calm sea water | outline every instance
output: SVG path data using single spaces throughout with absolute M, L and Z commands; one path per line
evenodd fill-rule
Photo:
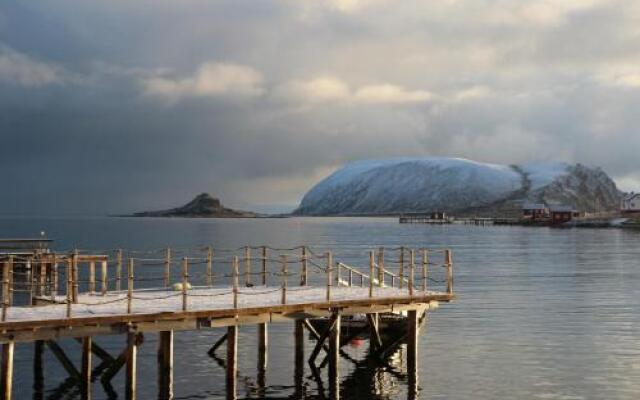
M 426 399 L 640 399 L 640 232 L 617 230 L 566 230 L 542 228 L 399 225 L 395 219 L 351 218 L 310 218 L 239 220 L 83 218 L 1 218 L 0 237 L 33 237 L 44 231 L 55 240 L 55 248 L 105 249 L 118 247 L 148 249 L 170 246 L 189 247 L 211 243 L 218 247 L 236 247 L 250 243 L 284 247 L 305 244 L 334 250 L 336 254 L 365 259 L 364 250 L 378 245 L 448 247 L 454 250 L 457 301 L 431 313 L 420 338 L 420 397 Z M 264 397 L 256 391 L 256 330 L 249 326 L 240 329 L 239 394 L 241 398 L 292 398 L 294 391 L 292 324 L 282 323 L 270 325 L 269 362 Z M 223 334 L 222 330 L 177 333 L 175 347 L 175 392 L 178 399 L 215 399 L 224 397 L 224 369 L 206 354 L 209 347 Z M 364 363 L 358 366 L 342 360 L 343 398 L 407 398 L 407 384 L 400 351 L 392 368 Z M 148 334 L 139 352 L 139 393 L 142 400 L 156 397 L 156 336 Z M 17 399 L 42 398 L 33 388 L 32 344 L 16 345 L 14 392 Z M 49 351 L 45 351 L 45 398 L 78 398 L 78 392 L 63 385 L 66 376 Z M 122 337 L 102 337 L 95 340 L 115 355 L 123 349 Z M 323 398 L 307 368 L 304 381 L 306 398 Z M 78 343 L 64 339 L 63 346 L 79 366 Z M 365 357 L 367 345 L 345 349 L 355 358 Z M 109 398 L 99 382 L 94 385 L 94 399 Z M 114 380 L 114 391 L 122 398 L 123 373 Z

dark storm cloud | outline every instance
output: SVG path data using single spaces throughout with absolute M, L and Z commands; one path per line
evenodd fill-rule
M 497 162 L 521 162 L 541 159 L 575 161 L 602 166 L 628 188 L 640 185 L 636 152 L 640 145 L 635 113 L 640 97 L 639 7 L 628 2 L 604 1 L 391 2 L 384 0 L 209 2 L 195 0 L 184 2 L 160 1 L 79 1 L 5 2 L 0 11 L 0 172 L 3 178 L 2 213 L 113 213 L 181 204 L 199 191 L 213 191 L 231 205 L 293 203 L 318 179 L 347 160 L 410 155 L 450 155 Z

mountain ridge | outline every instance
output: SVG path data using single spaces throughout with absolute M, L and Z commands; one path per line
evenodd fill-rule
M 438 210 L 457 213 L 458 215 L 509 216 L 519 212 L 522 203 L 532 201 L 550 204 L 567 204 L 588 211 L 617 208 L 621 194 L 613 181 L 602 169 L 588 167 L 581 164 L 556 163 L 534 163 L 518 165 L 507 165 L 484 163 L 460 158 L 424 157 L 358 161 L 347 164 L 317 184 L 306 193 L 294 215 L 383 215 L 407 212 L 425 212 Z

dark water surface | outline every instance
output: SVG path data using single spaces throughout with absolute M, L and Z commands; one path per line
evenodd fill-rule
M 420 338 L 420 397 L 426 399 L 640 399 L 640 232 L 617 230 L 558 230 L 543 228 L 399 225 L 395 219 L 315 218 L 224 220 L 81 218 L 1 218 L 0 237 L 37 236 L 41 230 L 56 240 L 54 248 L 104 249 L 108 248 L 153 249 L 169 246 L 188 247 L 211 244 L 217 247 L 236 247 L 248 244 L 288 247 L 303 244 L 365 259 L 365 250 L 377 246 L 450 247 L 454 252 L 454 270 L 458 300 L 431 313 Z M 175 333 L 175 397 L 186 399 L 215 399 L 224 397 L 224 370 L 206 354 L 209 347 L 225 332 L 221 330 Z M 341 366 L 343 398 L 355 399 L 394 399 L 407 397 L 407 385 L 400 351 L 392 368 L 364 363 L 357 368 L 343 359 Z M 293 345 L 293 323 L 271 324 L 265 399 L 294 397 Z M 254 327 L 241 327 L 239 343 L 240 398 L 262 398 L 256 390 L 257 341 Z M 139 351 L 139 399 L 151 399 L 156 397 L 156 335 L 148 334 Z M 16 344 L 14 394 L 17 399 L 37 398 L 33 389 L 33 344 Z M 78 398 L 77 391 L 67 391 L 62 385 L 66 376 L 49 351 L 45 351 L 45 398 Z M 98 337 L 95 341 L 115 355 L 123 349 L 123 337 Z M 321 398 L 317 383 L 306 369 L 304 383 L 307 398 Z M 70 339 L 61 342 L 78 366 L 80 361 L 79 345 Z M 365 357 L 366 346 L 345 348 L 355 358 Z M 100 384 L 94 384 L 94 399 L 109 398 Z M 122 399 L 123 372 L 115 380 L 114 389 Z

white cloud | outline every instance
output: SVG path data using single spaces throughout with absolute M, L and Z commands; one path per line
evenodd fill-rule
M 185 97 L 253 97 L 261 95 L 264 91 L 262 74 L 251 67 L 229 63 L 210 62 L 201 65 L 193 76 L 173 79 L 161 76 L 144 79 L 143 86 L 146 94 L 162 98 L 169 101 L 177 101 Z
M 34 87 L 62 83 L 64 82 L 64 73 L 62 68 L 51 64 L 40 62 L 24 54 L 18 52 L 6 46 L 0 44 L 0 81 L 18 84 L 24 86 Z
M 460 102 L 467 101 L 484 98 L 491 94 L 491 89 L 486 86 L 477 85 L 471 87 L 460 90 L 454 93 L 450 100 L 454 102 Z
M 307 81 L 293 81 L 285 84 L 276 91 L 276 96 L 282 98 L 290 98 L 298 101 L 319 102 L 342 100 L 349 98 L 350 94 L 349 87 L 342 81 L 336 78 L 327 76 L 315 78 Z
M 354 90 L 350 88 L 348 84 L 337 78 L 329 76 L 323 76 L 304 81 L 298 80 L 286 83 L 276 90 L 276 97 L 310 103 L 340 101 L 365 104 L 404 104 L 425 102 L 430 100 L 434 97 L 430 92 L 423 90 L 410 90 L 398 85 L 388 83 L 365 85 Z
M 431 93 L 423 90 L 408 90 L 400 86 L 389 84 L 380 84 L 376 85 L 372 85 L 364 86 L 357 90 L 354 96 L 355 100 L 358 101 L 368 103 L 416 103 L 429 101 L 433 97 Z

